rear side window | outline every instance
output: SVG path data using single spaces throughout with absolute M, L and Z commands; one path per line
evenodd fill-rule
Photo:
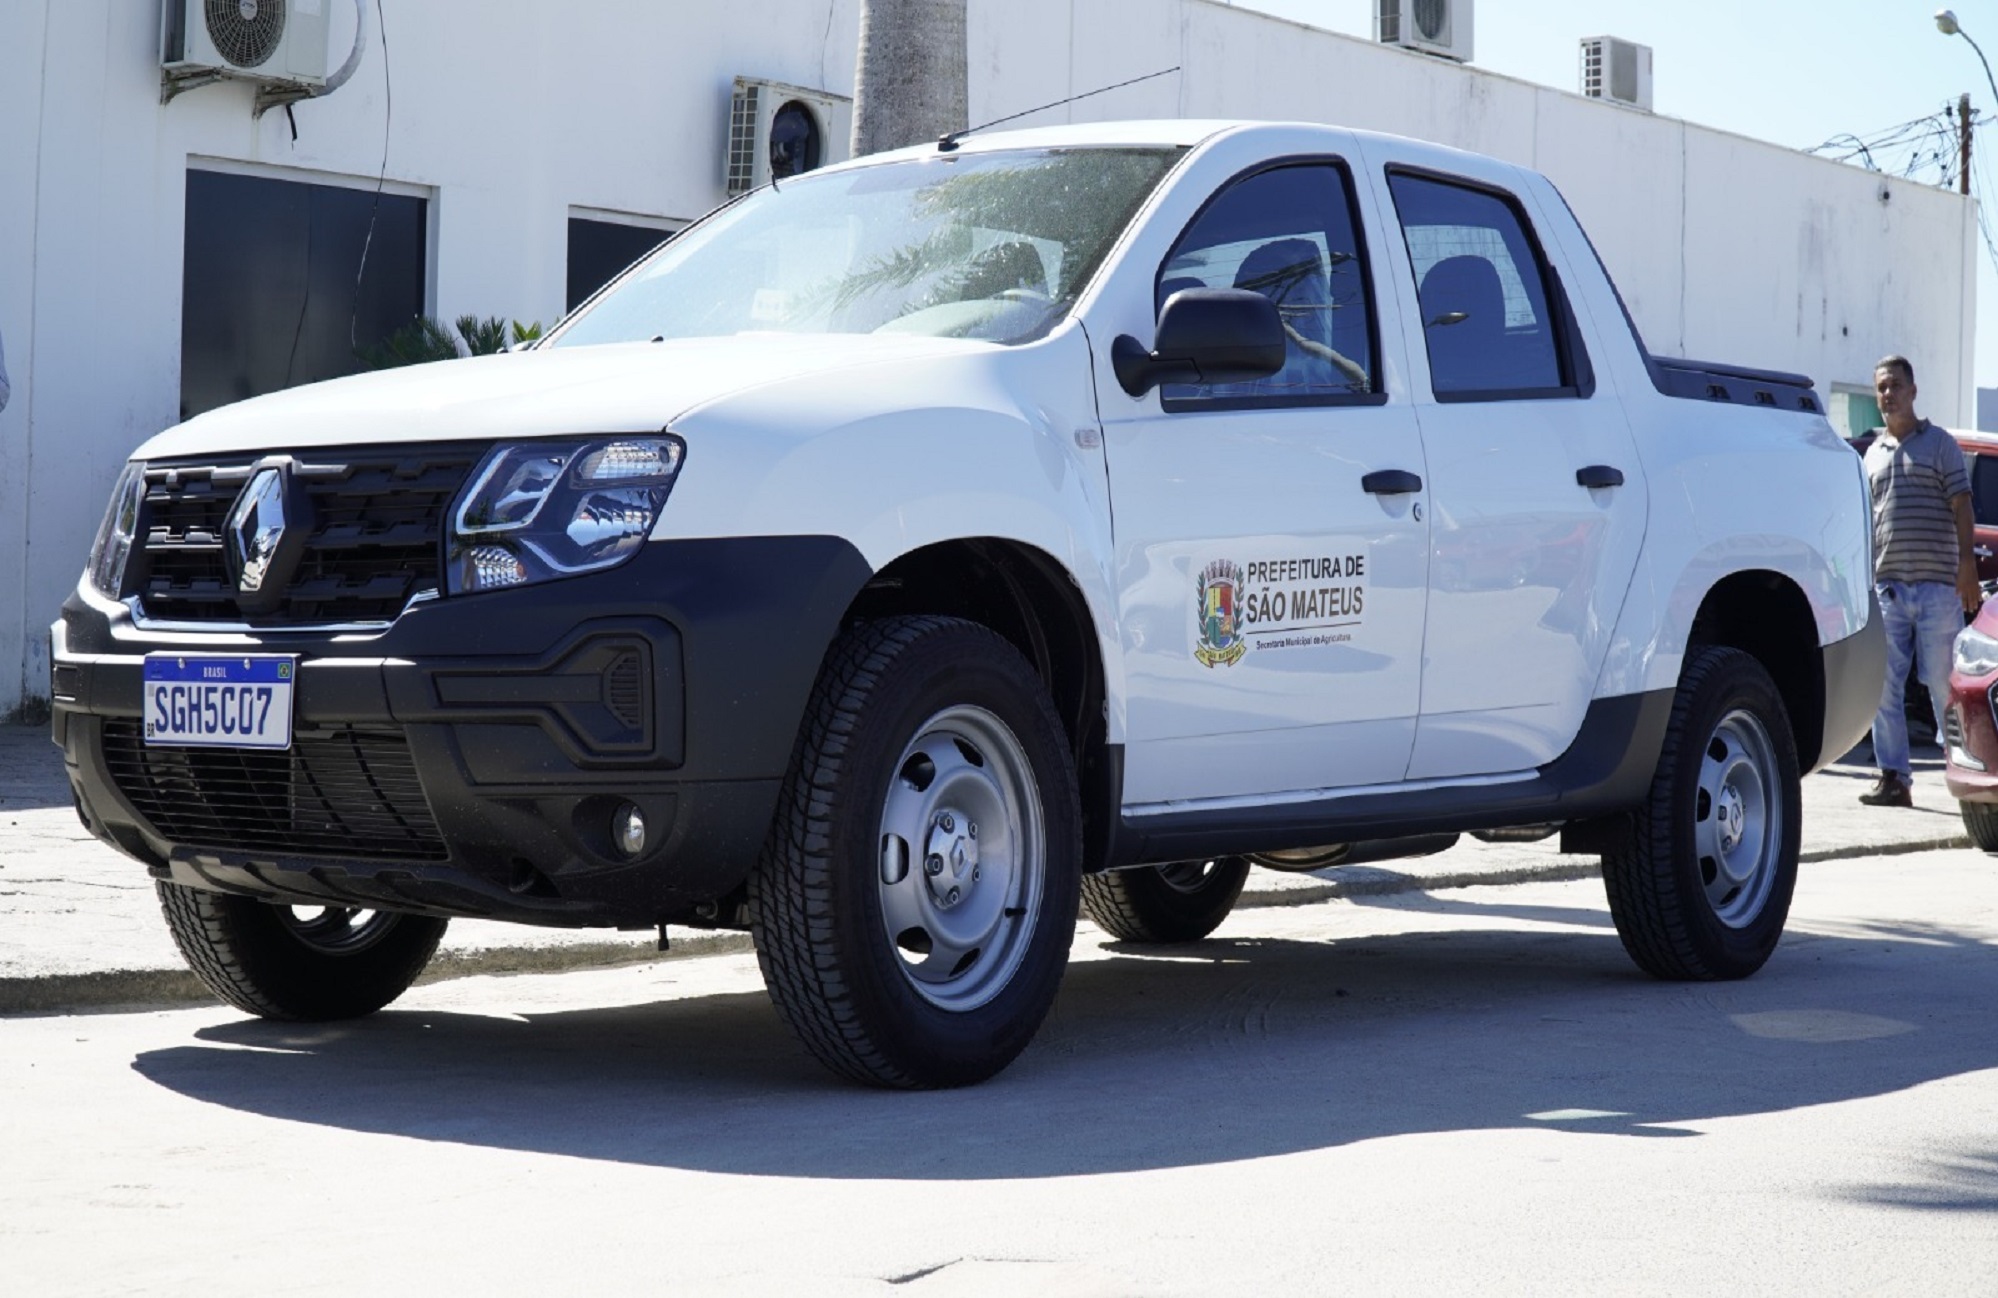
M 1553 306 L 1552 279 L 1515 201 L 1498 193 L 1418 175 L 1395 172 L 1388 179 L 1413 266 L 1434 394 L 1443 401 L 1574 395 L 1563 359 L 1561 318 Z
M 1161 308 L 1173 293 L 1190 288 L 1239 288 L 1257 291 L 1275 301 L 1288 338 L 1285 366 L 1270 378 L 1231 384 L 1166 384 L 1160 394 L 1167 410 L 1266 405 L 1324 404 L 1376 394 L 1374 329 L 1365 265 L 1353 215 L 1350 181 L 1343 166 L 1329 162 L 1284 166 L 1235 180 L 1201 211 L 1167 257 L 1157 278 L 1155 306 Z
M 1998 526 L 1998 457 L 1981 452 L 1966 457 L 1971 468 L 1973 517 L 1977 524 L 1985 526 Z

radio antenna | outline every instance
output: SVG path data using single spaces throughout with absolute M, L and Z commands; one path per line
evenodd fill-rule
M 1075 102 L 1181 71 L 1180 65 L 1172 67 L 1009 115 L 975 126 L 948 133 L 939 138 L 937 145 L 939 152 L 948 153 L 957 150 L 959 140 L 972 133 L 986 130 L 992 127 L 1055 108 L 1066 106 Z

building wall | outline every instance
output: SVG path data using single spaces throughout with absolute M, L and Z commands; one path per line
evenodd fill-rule
M 737 73 L 851 94 L 860 0 L 732 0 L 728 6 L 601 0 L 583 6 L 488 0 L 476 7 L 387 0 L 360 71 L 339 93 L 296 107 L 297 139 L 282 111 L 252 120 L 247 86 L 209 86 L 160 104 L 156 0 L 9 0 L 0 6 L 0 323 L 16 397 L 0 418 L 0 717 L 46 692 L 46 628 L 80 567 L 120 461 L 177 413 L 185 171 L 193 164 L 420 194 L 431 200 L 431 312 L 553 320 L 564 306 L 566 221 L 572 209 L 679 222 L 719 202 L 728 90 Z M 1029 117 L 1021 124 L 1147 116 L 1245 116 L 1320 120 L 1423 137 L 1513 159 L 1550 173 L 1583 219 L 1654 351 L 1808 372 L 1821 382 L 1865 382 L 1882 351 L 1906 351 L 1920 368 L 1926 411 L 1945 424 L 1969 423 L 1975 213 L 1966 199 L 1747 140 L 1201 0 L 970 0 L 970 103 L 974 123 L 1176 65 L 1180 72 Z M 346 0 L 334 0 L 333 47 L 346 50 L 355 24 Z

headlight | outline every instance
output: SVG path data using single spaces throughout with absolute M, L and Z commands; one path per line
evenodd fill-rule
M 496 589 L 607 569 L 636 554 L 655 524 L 682 463 L 685 447 L 678 437 L 665 435 L 588 441 L 517 443 L 496 447 L 480 465 L 453 508 L 449 592 L 456 594 Z
M 1984 676 L 1998 670 L 1998 641 L 1980 632 L 1973 627 L 1967 627 L 1956 637 L 1954 651 L 1954 670 L 1967 676 Z
M 98 592 L 115 599 L 121 596 L 125 571 L 130 555 L 145 487 L 143 463 L 128 462 L 114 487 L 108 507 L 91 549 L 87 566 L 87 577 Z

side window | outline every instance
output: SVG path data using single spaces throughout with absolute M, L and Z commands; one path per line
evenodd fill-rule
M 1168 410 L 1211 408 L 1217 403 L 1318 404 L 1375 393 L 1374 331 L 1365 265 L 1353 217 L 1349 179 L 1343 167 L 1330 163 L 1287 166 L 1255 174 L 1234 183 L 1207 206 L 1183 234 L 1162 267 L 1156 283 L 1156 308 L 1177 291 L 1190 288 L 1247 288 L 1263 293 L 1276 303 L 1289 340 L 1284 368 L 1271 378 L 1235 384 L 1165 384 L 1160 395 Z
M 1483 399 L 1559 394 L 1573 386 L 1563 367 L 1559 322 L 1550 307 L 1549 274 L 1516 203 L 1499 194 L 1399 172 L 1388 179 L 1412 263 L 1435 396 L 1440 398 Z
M 1973 516 L 1976 523 L 1986 526 L 1998 525 L 1998 458 L 1982 452 L 1966 456 L 1971 470 Z

